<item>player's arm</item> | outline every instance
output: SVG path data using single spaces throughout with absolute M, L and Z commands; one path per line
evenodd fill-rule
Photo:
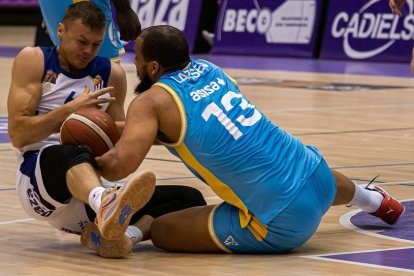
M 158 119 L 158 111 L 156 95 L 152 90 L 162 89 L 158 87 L 154 87 L 133 100 L 128 108 L 125 124 L 120 140 L 116 143 L 115 147 L 100 157 L 96 158 L 100 174 L 107 180 L 119 180 L 124 178 L 135 171 L 141 164 L 152 145 L 157 135 L 159 126 Z
M 127 85 L 126 75 L 123 69 L 120 64 L 113 62 L 111 64 L 111 71 L 110 76 L 108 82 L 108 86 L 113 87 L 115 89 L 111 92 L 111 96 L 117 99 L 109 105 L 106 111 L 115 121 L 121 121 L 117 123 L 119 130 L 122 132 L 120 128 L 124 124 L 120 122 L 125 121 L 125 107 L 124 107 L 126 95 Z
M 38 142 L 47 137 L 53 133 L 58 131 L 62 123 L 70 114 L 78 109 L 95 106 L 102 103 L 113 101 L 113 98 L 107 99 L 96 99 L 101 95 L 109 92 L 113 88 L 107 88 L 89 95 L 89 89 L 85 89 L 83 93 L 74 100 L 43 115 L 37 115 L 36 113 L 42 92 L 42 80 L 44 68 L 44 62 L 43 53 L 40 48 L 26 47 L 15 58 L 12 70 L 12 75 L 7 104 L 8 108 L 8 130 L 13 146 L 20 148 L 30 144 Z
M 405 4 L 406 0 L 389 0 L 389 5 L 391 9 L 391 11 L 395 14 L 399 15 L 400 17 L 402 14 L 401 9 L 404 4 Z
M 26 47 L 15 58 L 12 71 L 11 83 L 8 98 L 8 130 L 13 146 L 20 148 L 32 143 L 40 141 L 59 129 L 59 127 L 63 121 L 72 111 L 68 108 L 62 109 L 61 112 L 55 113 L 54 116 L 49 115 L 41 116 L 36 116 L 36 111 L 41 95 L 42 89 L 41 80 L 44 68 L 43 52 L 38 48 Z
M 138 17 L 136 13 L 132 9 L 130 5 L 130 0 L 112 0 L 112 2 L 115 6 L 116 10 L 117 23 L 119 28 L 120 34 L 121 39 L 125 41 L 135 40 L 139 34 L 141 30 L 141 25 Z

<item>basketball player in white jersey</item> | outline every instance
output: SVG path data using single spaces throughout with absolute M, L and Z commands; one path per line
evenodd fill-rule
M 133 177 L 123 188 L 106 190 L 101 186 L 100 179 L 94 170 L 95 160 L 88 148 L 83 146 L 59 145 L 59 130 L 62 123 L 71 113 L 84 108 L 101 107 L 116 121 L 125 121 L 124 104 L 126 89 L 126 76 L 120 65 L 97 55 L 105 33 L 105 16 L 96 4 L 87 1 L 74 4 L 69 7 L 57 29 L 60 44 L 56 47 L 26 47 L 16 57 L 13 65 L 11 85 L 8 98 L 9 134 L 18 156 L 17 189 L 20 201 L 27 214 L 36 219 L 45 221 L 56 228 L 68 232 L 80 234 L 86 223 L 97 220 L 97 227 L 108 240 L 125 240 L 126 229 L 130 230 L 130 238 L 138 238 L 142 235 L 136 227 L 128 226 L 133 215 L 149 201 L 154 191 L 155 177 L 151 172 L 143 172 Z M 168 202 L 171 198 L 156 196 L 152 198 L 152 204 L 159 208 L 154 211 L 146 204 L 148 212 L 140 215 L 150 214 L 153 218 L 168 211 L 199 205 L 205 205 L 205 200 L 192 190 L 186 196 L 191 197 L 191 202 L 181 196 L 174 198 L 181 202 L 181 205 L 159 207 L 160 203 Z M 127 240 L 119 249 L 97 252 L 106 257 L 120 257 L 125 255 L 131 250 L 132 242 Z

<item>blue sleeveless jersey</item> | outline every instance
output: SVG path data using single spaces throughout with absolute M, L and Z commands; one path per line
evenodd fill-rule
M 162 76 L 156 84 L 169 92 L 174 99 L 180 112 L 182 128 L 179 141 L 174 144 L 165 144 L 170 151 L 181 159 L 192 172 L 211 187 L 213 191 L 225 201 L 239 208 L 240 222 L 242 227 L 246 227 L 251 218 L 252 214 L 259 219 L 261 223 L 266 224 L 286 208 L 289 204 L 299 193 L 305 180 L 313 173 L 322 158 L 321 154 L 312 147 L 305 147 L 299 140 L 278 127 L 270 121 L 245 97 L 241 93 L 235 81 L 228 76 L 218 66 L 203 60 L 191 60 L 190 64 L 185 69 Z

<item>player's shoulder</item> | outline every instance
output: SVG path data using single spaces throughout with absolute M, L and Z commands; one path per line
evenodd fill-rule
M 36 76 L 43 73 L 44 65 L 44 56 L 42 50 L 38 47 L 25 47 L 17 54 L 14 60 L 13 68 L 18 72 L 24 71 L 26 76 L 32 75 Z
M 43 59 L 43 51 L 38 47 L 25 47 L 17 54 L 16 59 L 23 59 L 21 60 L 27 59 L 28 63 L 29 62 L 37 61 L 39 59 Z
M 138 106 L 142 106 L 143 104 L 146 108 L 157 109 L 167 109 L 168 107 L 167 105 L 171 104 L 172 100 L 171 96 L 167 91 L 167 90 L 162 87 L 157 85 L 153 85 L 153 86 L 144 92 L 141 93 L 136 96 L 132 102 L 131 105 Z

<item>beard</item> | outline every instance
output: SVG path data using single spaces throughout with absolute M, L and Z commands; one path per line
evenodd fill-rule
M 146 91 L 146 90 L 150 89 L 153 84 L 153 83 L 147 74 L 145 74 L 141 80 L 141 81 L 137 86 L 135 89 L 135 94 L 139 94 Z

